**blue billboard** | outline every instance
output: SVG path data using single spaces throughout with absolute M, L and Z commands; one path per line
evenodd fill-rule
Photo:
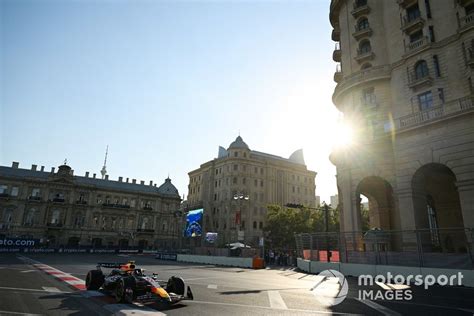
M 186 225 L 184 233 L 185 238 L 186 237 L 197 237 L 202 235 L 202 225 L 203 211 L 204 211 L 202 208 L 200 209 L 193 210 L 188 212 L 186 216 Z

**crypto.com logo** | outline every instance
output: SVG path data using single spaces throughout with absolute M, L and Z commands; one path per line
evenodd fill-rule
M 325 270 L 318 274 L 321 278 L 316 285 L 311 288 L 310 290 L 317 300 L 323 305 L 327 307 L 334 306 L 339 304 L 344 301 L 348 293 L 348 283 L 344 275 L 338 271 L 334 270 Z

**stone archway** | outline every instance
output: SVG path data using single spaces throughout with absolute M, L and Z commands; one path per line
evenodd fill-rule
M 420 237 L 424 251 L 460 252 L 466 252 L 466 236 L 464 230 L 464 224 L 459 195 L 456 185 L 456 177 L 450 168 L 442 164 L 436 163 L 430 163 L 419 168 L 412 177 L 413 202 L 416 228 L 422 230 Z
M 367 197 L 369 204 L 369 228 L 379 228 L 385 230 L 394 230 L 399 228 L 395 217 L 397 214 L 394 206 L 393 189 L 389 182 L 378 176 L 370 176 L 361 180 L 356 189 L 357 210 L 358 222 L 358 231 L 362 230 L 361 206 L 360 208 L 361 195 Z

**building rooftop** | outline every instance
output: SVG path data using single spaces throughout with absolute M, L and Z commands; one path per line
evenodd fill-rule
M 157 187 L 151 181 L 147 185 L 143 180 L 138 183 L 128 182 L 128 177 L 125 183 L 120 176 L 119 181 L 109 180 L 107 175 L 105 179 L 95 178 L 95 173 L 93 177 L 89 177 L 89 172 L 86 173 L 86 176 L 75 176 L 69 166 L 66 167 L 71 171 L 69 175 L 73 183 L 80 185 L 92 186 L 100 189 L 109 190 L 120 190 L 138 193 L 155 193 L 169 197 L 180 198 L 177 188 L 171 183 L 171 179 L 167 178 L 161 186 Z M 47 180 L 59 174 L 54 172 L 55 168 L 53 168 L 49 171 L 40 170 L 36 170 L 35 164 L 31 169 L 18 168 L 18 164 L 14 163 L 12 167 L 0 166 L 0 176 L 16 178 L 28 178 L 34 180 Z M 65 169 L 64 165 L 57 169 Z

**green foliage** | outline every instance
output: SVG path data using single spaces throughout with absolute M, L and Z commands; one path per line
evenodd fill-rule
M 367 208 L 362 204 L 360 204 L 360 211 L 361 217 L 362 231 L 368 231 L 370 228 L 369 209 Z
M 274 249 L 296 249 L 294 234 L 303 233 L 309 233 L 322 232 L 326 231 L 325 218 L 325 212 L 322 207 L 317 209 L 301 208 L 283 208 L 277 205 L 268 205 L 267 210 L 266 226 L 263 228 L 266 234 L 267 240 Z M 339 231 L 339 209 L 335 210 L 328 206 L 329 210 L 329 231 Z

